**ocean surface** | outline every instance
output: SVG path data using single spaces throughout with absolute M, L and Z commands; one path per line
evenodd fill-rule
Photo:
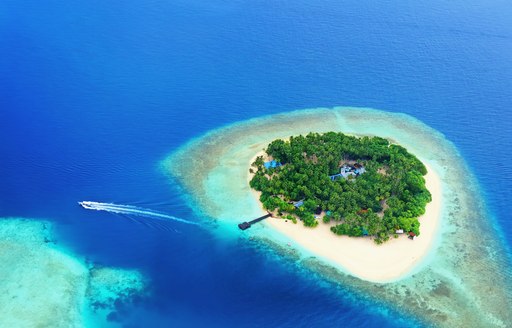
M 267 249 L 212 233 L 215 227 L 196 210 L 184 190 L 162 171 L 161 161 L 186 142 L 220 126 L 263 115 L 314 107 L 359 106 L 409 114 L 444 134 L 457 147 L 478 180 L 496 236 L 506 248 L 509 264 L 512 236 L 512 77 L 512 3 L 505 1 L 418 1 L 413 3 L 360 1 L 181 1 L 32 1 L 19 2 L 8 0 L 0 4 L 0 217 L 23 217 L 53 221 L 59 234 L 59 243 L 98 264 L 139 270 L 150 279 L 151 296 L 137 301 L 133 306 L 119 308 L 112 320 L 127 327 L 317 327 L 336 326 L 397 327 L 423 326 L 422 322 L 372 298 L 354 294 L 342 286 L 330 282 Z M 172 221 L 163 222 L 83 209 L 76 202 L 85 200 L 127 204 L 161 211 L 178 218 L 203 223 L 200 227 Z

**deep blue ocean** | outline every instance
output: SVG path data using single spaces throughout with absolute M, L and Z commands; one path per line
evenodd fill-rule
M 81 209 L 76 202 L 86 200 L 132 204 L 159 210 L 184 219 L 201 220 L 186 203 L 186 195 L 159 169 L 159 162 L 185 142 L 217 127 L 262 115 L 311 107 L 358 106 L 407 113 L 445 134 L 463 154 L 482 187 L 484 197 L 509 250 L 512 243 L 512 63 L 512 1 L 327 1 L 154 0 L 146 1 L 21 1 L 4 0 L 0 4 L 0 217 L 13 216 L 48 219 L 57 222 L 61 242 L 75 252 L 104 265 L 139 269 L 151 279 L 152 296 L 131 307 L 119 309 L 118 317 L 128 327 L 388 327 L 421 325 L 411 318 L 396 322 L 400 314 L 330 283 L 288 261 L 245 241 L 225 240 L 204 229 L 172 222 L 170 230 L 139 224 L 121 216 Z

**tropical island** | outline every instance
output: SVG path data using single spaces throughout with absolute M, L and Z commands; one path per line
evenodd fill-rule
M 483 205 L 479 187 L 454 145 L 441 134 L 414 118 L 403 114 L 362 108 L 337 107 L 324 109 L 318 108 L 271 115 L 225 126 L 192 140 L 177 150 L 162 162 L 162 169 L 183 186 L 193 201 L 194 206 L 218 224 L 211 231 L 223 239 L 230 238 L 238 245 L 243 239 L 263 252 L 267 251 L 293 260 L 295 264 L 347 287 L 347 291 L 367 295 L 425 319 L 427 325 L 453 327 L 482 326 L 504 326 L 511 321 L 508 276 L 502 272 L 505 254 Z M 258 156 L 263 156 L 264 165 L 277 166 L 281 158 L 272 158 L 264 151 L 273 140 L 290 141 L 289 136 L 306 135 L 312 131 L 323 133 L 335 131 L 358 136 L 379 136 L 415 155 L 425 166 L 427 174 L 422 176 L 432 199 L 426 206 L 424 214 L 419 217 L 421 235 L 413 243 L 402 235 L 377 246 L 371 238 L 335 235 L 329 228 L 343 222 L 332 220 L 326 224 L 318 217 L 318 226 L 311 228 L 302 226 L 296 213 L 297 225 L 286 219 L 268 218 L 243 233 L 236 225 L 242 221 L 260 217 L 266 213 L 260 200 L 261 193 L 250 187 L 249 183 L 258 168 L 251 166 Z M 370 172 L 367 160 L 360 160 L 366 171 L 355 178 L 356 182 Z M 501 274 L 482 276 L 482 268 Z M 289 164 L 283 160 L 281 170 Z M 326 216 L 327 208 L 322 208 L 322 215 Z
M 379 137 L 358 137 L 332 132 L 322 134 L 314 133 L 292 137 L 288 140 L 276 139 L 270 143 L 262 156 L 257 156 L 250 169 L 252 176 L 250 187 L 261 192 L 259 199 L 266 210 L 273 212 L 276 216 L 296 223 L 300 219 L 306 227 L 314 227 L 318 225 L 318 220 L 332 224 L 329 229 L 335 234 L 353 236 L 371 236 L 378 245 L 388 240 L 390 236 L 406 233 L 411 237 L 420 236 L 420 223 L 418 218 L 425 213 L 426 204 L 433 199 L 425 184 L 426 167 L 421 161 L 400 145 L 392 144 L 386 139 Z

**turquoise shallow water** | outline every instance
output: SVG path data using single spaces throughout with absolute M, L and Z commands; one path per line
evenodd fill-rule
M 484 207 L 472 211 L 477 218 L 490 216 L 497 229 L 486 240 L 503 244 L 510 250 L 512 227 L 510 223 L 512 179 L 512 94 L 512 46 L 511 3 L 502 1 L 421 1 L 413 3 L 332 0 L 283 2 L 253 1 L 157 1 L 127 3 L 91 1 L 45 2 L 29 0 L 22 3 L 6 0 L 0 4 L 0 61 L 0 217 L 42 218 L 53 222 L 62 247 L 103 266 L 138 270 L 151 280 L 152 297 L 129 308 L 119 307 L 111 311 L 114 324 L 191 327 L 333 325 L 389 327 L 423 324 L 409 318 L 395 322 L 405 312 L 365 297 L 379 292 L 345 278 L 341 286 L 302 268 L 310 262 L 292 263 L 263 246 L 229 234 L 217 234 L 215 223 L 202 229 L 174 224 L 161 229 L 134 222 L 127 217 L 83 210 L 75 202 L 85 200 L 134 205 L 196 222 L 206 221 L 188 194 L 160 171 L 160 161 L 192 139 L 213 129 L 260 116 L 299 109 L 343 105 L 370 107 L 409 114 L 435 129 L 454 144 L 475 178 L 461 177 L 463 191 L 479 190 Z M 510 284 L 509 264 L 492 270 L 476 262 L 484 282 L 497 276 Z M 440 286 L 431 297 L 441 300 L 464 300 L 464 294 L 448 294 L 439 282 L 425 281 L 426 286 Z M 484 246 L 475 252 L 506 263 L 511 256 Z M 462 267 L 467 264 L 465 239 L 447 238 L 460 251 Z M 454 287 L 458 282 L 447 271 L 442 281 Z M 408 302 L 425 306 L 424 299 L 411 297 Z M 189 157 L 186 162 L 191 168 L 201 164 Z M 479 230 L 495 229 L 486 220 Z M 323 275 L 331 273 L 334 281 L 341 277 L 325 268 Z M 403 290 L 384 290 L 391 295 Z
M 78 255 L 74 254 L 64 247 L 60 246 L 54 230 L 53 224 L 47 221 L 15 218 L 1 218 L 0 223 L 0 244 L 2 268 L 2 284 L 0 288 L 0 305 L 3 309 L 0 325 L 7 327 L 31 327 L 38 326 L 67 327 L 100 326 L 110 325 L 106 317 L 118 306 L 125 303 L 130 304 L 134 296 L 141 297 L 146 294 L 148 282 L 139 271 L 97 266 Z
M 498 227 L 490 215 L 486 211 L 479 188 L 467 165 L 454 146 L 443 135 L 410 116 L 362 108 L 336 108 L 299 111 L 255 119 L 219 129 L 191 142 L 166 160 L 164 164 L 193 197 L 193 204 L 226 227 L 217 231 L 220 235 L 237 237 L 236 224 L 243 218 L 260 216 L 261 211 L 247 184 L 247 171 L 250 161 L 256 153 L 272 140 L 309 132 L 341 131 L 349 134 L 382 136 L 402 145 L 431 166 L 441 176 L 443 201 L 439 233 L 425 260 L 402 279 L 383 285 L 376 285 L 353 278 L 344 273 L 344 269 L 323 260 L 295 243 L 290 249 L 290 240 L 262 224 L 245 233 L 250 237 L 268 244 L 279 252 L 292 258 L 313 271 L 354 288 L 363 290 L 433 324 L 450 326 L 493 325 L 505 327 L 511 319 L 508 312 L 512 300 L 508 286 L 510 271 L 503 242 L 496 238 Z M 195 158 L 198 164 L 193 167 L 188 166 L 186 158 Z M 409 302 L 412 297 L 418 302 Z

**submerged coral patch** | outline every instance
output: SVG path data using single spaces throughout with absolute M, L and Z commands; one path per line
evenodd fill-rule
M 0 327 L 77 327 L 106 325 L 105 314 L 115 309 L 116 302 L 126 302 L 133 296 L 144 292 L 146 283 L 144 278 L 138 271 L 109 268 L 99 268 L 91 267 L 83 260 L 74 256 L 54 243 L 55 234 L 51 222 L 14 218 L 0 219 L 0 276 L 2 280 L 0 287 Z M 102 311 L 98 311 L 97 304 L 101 304 Z
M 273 140 L 311 132 L 337 131 L 358 136 L 379 136 L 403 146 L 439 173 L 443 189 L 442 217 L 438 237 L 422 264 L 398 281 L 382 284 L 371 283 L 349 275 L 322 258 L 314 258 L 297 244 L 292 244 L 302 255 L 298 261 L 305 267 L 341 284 L 357 293 L 362 293 L 386 302 L 395 309 L 412 314 L 431 324 L 448 327 L 506 327 L 512 320 L 512 306 L 510 278 L 510 267 L 492 221 L 487 212 L 477 183 L 455 146 L 440 133 L 411 117 L 406 115 L 361 108 L 335 108 L 331 109 L 312 109 L 258 118 L 217 129 L 185 145 L 164 161 L 163 166 L 190 194 L 195 208 L 213 218 L 218 219 L 219 225 L 228 229 L 216 229 L 225 235 L 227 230 L 236 239 L 242 233 L 235 227 L 243 219 L 261 216 L 261 209 L 248 184 L 247 171 L 255 153 L 263 149 Z M 265 224 L 259 224 L 243 233 L 254 239 L 261 238 L 270 239 L 277 245 L 292 242 Z

